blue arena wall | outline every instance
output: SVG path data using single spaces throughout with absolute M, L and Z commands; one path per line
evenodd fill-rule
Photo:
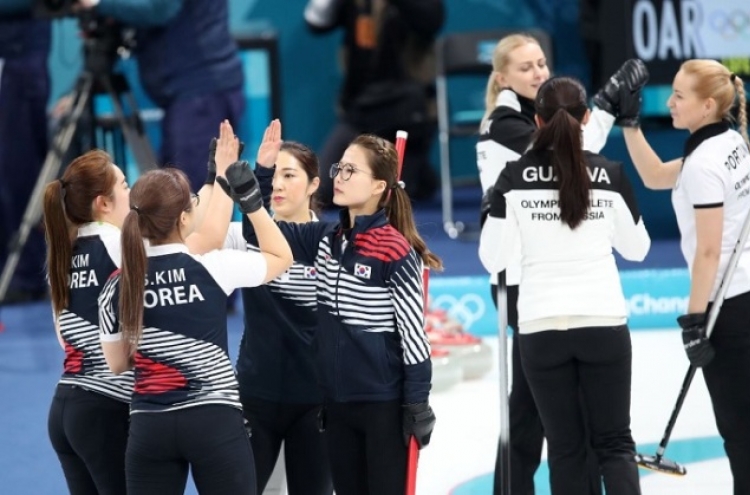
M 676 318 L 687 311 L 689 291 L 689 274 L 687 268 L 668 269 L 624 270 L 620 272 L 623 290 L 628 306 L 630 328 L 635 331 L 653 329 L 676 328 Z M 429 288 L 431 307 L 443 309 L 462 323 L 467 331 L 479 336 L 497 335 L 497 314 L 490 296 L 488 275 L 459 277 L 431 277 Z

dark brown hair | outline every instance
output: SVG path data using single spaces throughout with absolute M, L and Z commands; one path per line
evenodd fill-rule
M 357 137 L 351 144 L 361 147 L 369 158 L 369 163 L 374 179 L 385 181 L 386 187 L 379 201 L 379 207 L 384 208 L 390 224 L 403 235 L 421 258 L 427 267 L 435 269 L 442 269 L 442 262 L 440 258 L 429 250 L 426 244 L 419 234 L 415 224 L 410 200 L 405 190 L 398 185 L 398 158 L 396 150 L 392 143 L 375 135 L 364 134 Z
M 534 136 L 532 151 L 554 151 L 548 154 L 552 163 L 554 175 L 557 179 L 558 183 L 561 220 L 574 230 L 583 221 L 589 208 L 591 183 L 582 148 L 582 121 L 588 109 L 586 102 L 586 91 L 576 79 L 565 77 L 555 77 L 547 80 L 540 88 L 535 101 L 535 110 L 543 123 Z
M 143 317 L 145 284 L 148 262 L 143 240 L 148 240 L 151 245 L 163 244 L 178 230 L 182 212 L 192 210 L 192 205 L 190 189 L 186 175 L 182 171 L 172 168 L 166 168 L 150 171 L 141 176 L 132 188 L 130 195 L 130 204 L 131 210 L 125 218 L 122 231 L 122 261 L 119 303 L 120 320 L 124 337 L 130 342 L 134 352 L 141 335 Z
M 117 180 L 115 170 L 110 156 L 102 150 L 92 150 L 73 160 L 66 168 L 61 179 L 53 181 L 46 186 L 43 203 L 44 223 L 47 248 L 47 265 L 53 310 L 57 316 L 69 305 L 69 293 L 68 280 L 74 243 L 77 236 L 77 228 L 81 225 L 94 221 L 93 203 L 98 196 L 113 197 L 113 189 Z
M 319 163 L 318 158 L 314 152 L 310 148 L 303 144 L 293 141 L 284 141 L 281 146 L 280 151 L 287 152 L 299 162 L 308 179 L 308 185 L 315 178 L 319 177 Z M 320 217 L 321 209 L 316 190 L 310 197 L 309 208 Z

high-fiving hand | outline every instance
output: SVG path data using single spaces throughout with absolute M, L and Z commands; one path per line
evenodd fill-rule
M 282 127 L 279 119 L 274 119 L 265 130 L 262 142 L 258 150 L 257 161 L 258 165 L 267 168 L 272 168 L 275 164 L 282 144 L 281 133 Z

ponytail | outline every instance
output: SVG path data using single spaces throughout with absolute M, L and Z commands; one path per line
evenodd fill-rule
M 496 80 L 496 73 L 494 70 L 490 75 L 488 80 L 485 97 L 485 112 L 481 121 L 480 129 L 483 129 L 485 124 L 496 107 L 497 98 L 501 90 L 501 89 Z
M 57 318 L 68 305 L 69 301 L 69 293 L 68 278 L 71 265 L 71 260 L 73 248 L 72 230 L 66 217 L 64 204 L 65 198 L 63 183 L 59 180 L 55 180 L 46 186 L 43 203 L 45 235 L 47 246 L 47 263 L 51 297 L 54 314 Z
M 415 224 L 410 200 L 405 190 L 398 185 L 391 191 L 390 198 L 388 196 L 388 191 L 384 192 L 386 204 L 385 211 L 389 222 L 395 229 L 401 233 L 421 258 L 425 266 L 432 269 L 441 270 L 443 266 L 441 259 L 429 250 L 426 244 L 419 234 Z
M 147 258 L 140 226 L 140 215 L 136 207 L 131 207 L 131 211 L 126 217 L 123 225 L 121 241 L 122 245 L 122 262 L 119 301 L 119 311 L 123 334 L 125 338 L 130 344 L 132 354 L 136 349 L 142 333 L 142 329 L 147 262 Z
M 551 157 L 554 175 L 557 179 L 558 183 L 561 220 L 572 229 L 577 228 L 584 219 L 589 208 L 589 196 L 591 185 L 586 162 L 583 157 L 582 144 L 582 131 L 580 122 L 563 108 L 558 108 L 550 120 L 537 131 L 532 149 L 536 151 L 552 150 Z
M 750 139 L 748 135 L 747 101 L 744 83 L 740 77 L 736 75 L 733 75 L 733 82 L 737 94 L 738 102 L 738 121 L 740 128 L 740 132 L 748 146 L 750 146 Z

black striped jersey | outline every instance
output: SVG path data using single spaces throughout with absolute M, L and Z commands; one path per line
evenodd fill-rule
M 131 408 L 131 413 L 168 411 L 209 404 L 220 404 L 240 408 L 238 386 L 227 348 L 227 297 L 235 288 L 261 285 L 268 269 L 262 254 L 231 250 L 216 250 L 203 255 L 191 255 L 184 244 L 166 244 L 147 247 L 148 263 L 144 301 L 143 332 L 134 357 L 135 384 Z M 106 284 L 99 299 L 100 338 L 104 341 L 116 341 L 122 338 L 118 318 L 120 275 L 118 271 Z
M 696 234 L 695 211 L 702 208 L 723 207 L 723 219 L 721 255 L 710 300 L 714 299 L 729 260 L 738 240 L 743 223 L 750 210 L 750 155 L 747 144 L 739 133 L 731 129 L 726 121 L 708 125 L 694 132 L 686 142 L 683 165 L 672 193 L 672 201 L 681 235 L 681 248 L 691 273 L 696 253 Z M 746 243 L 725 297 L 731 297 L 750 291 L 750 244 Z
M 133 372 L 128 372 L 117 376 L 111 373 L 104 357 L 99 340 L 99 323 L 97 299 L 109 276 L 119 267 L 121 258 L 120 229 L 111 224 L 102 222 L 93 222 L 79 227 L 77 237 L 73 247 L 70 272 L 68 277 L 69 303 L 59 316 L 58 323 L 65 350 L 64 371 L 59 383 L 79 386 L 84 389 L 124 402 L 130 402 L 133 387 Z
M 495 186 L 495 208 L 485 224 L 481 236 L 479 250 L 480 259 L 490 273 L 501 271 L 512 261 L 514 250 L 521 251 L 521 273 L 518 308 L 520 333 L 543 330 L 546 326 L 535 323 L 549 318 L 576 317 L 590 324 L 595 317 L 601 323 L 580 326 L 603 326 L 607 322 L 622 324 L 627 316 L 626 306 L 613 253 L 613 247 L 626 259 L 641 261 L 645 257 L 650 246 L 650 239 L 643 223 L 632 187 L 621 165 L 589 152 L 585 153 L 591 185 L 589 208 L 584 221 L 574 230 L 560 220 L 558 184 L 551 165 L 551 151 L 530 151 L 517 161 L 509 163 L 502 172 Z
M 357 216 L 351 229 L 344 228 L 349 222 L 348 212 L 343 208 L 340 222 L 277 223 L 292 247 L 295 259 L 303 265 L 315 267 L 317 274 L 317 310 L 318 322 L 314 342 L 316 367 L 325 399 L 333 402 L 402 400 L 406 403 L 424 402 L 428 399 L 431 377 L 430 345 L 424 331 L 422 273 L 421 259 L 403 236 L 389 224 L 383 210 L 368 216 Z
M 537 128 L 534 118 L 535 114 L 534 101 L 521 96 L 508 88 L 497 94 L 496 107 L 487 119 L 482 123 L 479 140 L 476 146 L 477 162 L 482 190 L 486 191 L 495 184 L 501 172 L 509 161 L 517 160 L 529 147 Z M 588 122 L 583 128 L 583 149 L 596 153 L 602 149 L 615 120 L 614 116 L 596 107 L 592 111 Z M 520 277 L 520 253 L 516 253 L 516 262 L 510 263 L 506 273 L 507 285 L 517 285 Z M 496 274 L 493 274 L 493 282 L 496 282 Z
M 317 301 L 316 296 L 317 268 L 295 262 L 286 272 L 266 284 L 256 287 L 242 289 L 245 327 L 240 345 L 236 366 L 241 395 L 273 402 L 305 404 L 316 404 L 322 402 L 322 395 L 318 386 L 313 358 L 312 343 L 317 325 Z M 247 229 L 248 238 L 243 237 L 243 222 L 250 222 L 244 217 L 242 222 L 231 223 L 225 247 L 258 252 L 257 241 L 251 228 Z

